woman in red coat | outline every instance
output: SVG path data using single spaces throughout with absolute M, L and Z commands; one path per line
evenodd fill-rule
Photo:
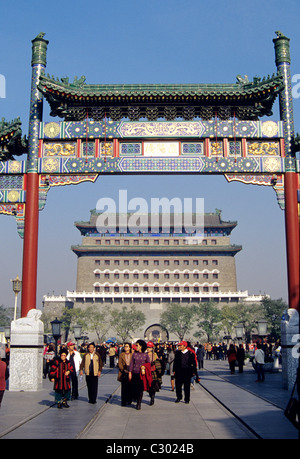
M 237 355 L 235 346 L 233 345 L 235 344 L 230 344 L 230 345 L 229 349 L 227 353 L 227 357 L 231 373 L 232 374 L 236 373 L 235 372 L 235 363 L 237 359 Z
M 71 389 L 70 380 L 70 373 L 74 371 L 73 367 L 67 359 L 68 352 L 66 350 L 62 350 L 59 356 L 52 361 L 50 372 L 50 380 L 54 382 L 55 400 L 58 408 L 64 407 L 68 408 L 69 406 L 67 402 L 70 400 Z

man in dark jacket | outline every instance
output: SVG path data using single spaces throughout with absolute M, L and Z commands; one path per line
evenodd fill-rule
M 187 349 L 188 343 L 185 341 L 183 341 L 178 344 L 178 351 L 176 351 L 175 356 L 173 369 L 175 377 L 175 382 L 176 394 L 177 398 L 175 403 L 179 403 L 182 398 L 182 384 L 184 387 L 184 399 L 186 404 L 188 404 L 190 400 L 190 388 L 191 378 L 193 375 L 197 375 L 197 371 L 195 357 L 193 353 Z

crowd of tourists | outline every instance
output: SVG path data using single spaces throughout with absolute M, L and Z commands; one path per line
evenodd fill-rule
M 136 409 L 140 410 L 143 393 L 147 391 L 150 397 L 150 405 L 154 405 L 155 395 L 161 389 L 162 377 L 165 373 L 170 374 L 171 387 L 172 391 L 176 391 L 176 400 L 177 404 L 183 397 L 186 404 L 190 402 L 190 389 L 198 378 L 197 369 L 202 367 L 196 353 L 197 348 L 192 347 L 190 343 L 183 341 L 175 345 L 174 343 L 155 344 L 151 341 L 137 340 L 134 344 L 130 343 L 108 345 L 104 343 L 97 345 L 93 342 L 82 344 L 77 351 L 74 342 L 69 342 L 60 346 L 58 353 L 55 352 L 55 346 L 51 343 L 46 346 L 44 352 L 44 378 L 48 377 L 54 384 L 55 400 L 58 408 L 69 407 L 68 401 L 78 399 L 78 382 L 85 373 L 88 395 L 88 403 L 96 403 L 98 387 L 98 379 L 101 375 L 103 366 L 108 362 L 110 368 L 118 367 L 117 379 L 121 382 L 121 405 L 126 406 L 136 402 Z M 198 351 L 198 356 L 202 355 Z
M 265 363 L 274 355 L 281 357 L 280 346 L 275 347 L 266 342 L 256 344 L 252 350 L 251 345 L 239 344 L 214 343 L 208 342 L 201 344 L 197 342 L 193 345 L 188 341 L 161 343 L 154 343 L 150 341 L 138 340 L 133 344 L 129 342 L 120 344 L 106 343 L 97 344 L 84 342 L 77 350 L 74 342 L 71 341 L 60 345 L 57 351 L 53 343 L 46 345 L 44 351 L 44 364 L 43 368 L 44 378 L 49 378 L 54 385 L 55 399 L 58 408 L 69 407 L 68 401 L 79 399 L 78 382 L 85 376 L 88 392 L 88 401 L 92 404 L 96 403 L 98 390 L 98 379 L 101 375 L 103 366 L 108 363 L 110 368 L 118 367 L 117 379 L 121 382 L 121 405 L 126 406 L 136 402 L 136 409 L 141 409 L 141 403 L 144 391 L 148 392 L 150 399 L 150 405 L 154 404 L 156 394 L 161 388 L 163 374 L 170 375 L 171 390 L 176 393 L 176 404 L 184 397 L 185 404 L 190 402 L 190 391 L 194 386 L 195 382 L 199 382 L 200 370 L 204 368 L 204 360 L 223 360 L 228 362 L 228 367 L 231 374 L 235 374 L 236 369 L 242 374 L 246 357 L 251 349 L 253 353 L 253 366 L 257 374 L 257 382 L 263 382 L 265 378 L 264 369 Z M 0 407 L 9 375 L 9 346 L 1 347 L 0 370 Z
M 150 399 L 150 406 L 154 404 L 156 394 L 161 388 L 163 374 L 169 374 L 171 388 L 176 394 L 175 403 L 179 402 L 184 398 L 185 403 L 190 403 L 190 391 L 199 380 L 200 371 L 204 366 L 204 360 L 227 360 L 230 372 L 234 374 L 237 368 L 239 373 L 242 373 L 246 354 L 249 350 L 249 346 L 221 343 L 196 343 L 192 345 L 188 341 L 161 343 L 156 344 L 151 341 L 138 340 L 133 344 L 129 342 L 121 344 L 109 343 L 84 343 L 76 350 L 75 343 L 70 342 L 61 345 L 57 356 L 53 343 L 46 346 L 44 353 L 44 378 L 48 377 L 54 383 L 55 399 L 58 408 L 69 407 L 68 401 L 78 399 L 78 381 L 85 375 L 88 392 L 88 401 L 93 404 L 97 401 L 98 381 L 103 367 L 107 362 L 110 368 L 118 367 L 117 379 L 121 384 L 121 406 L 127 406 L 136 403 L 136 409 L 140 410 L 144 391 L 149 393 Z M 257 381 L 264 381 L 264 366 L 265 356 L 270 350 L 267 343 L 264 348 L 258 343 L 256 347 L 254 367 L 257 372 Z

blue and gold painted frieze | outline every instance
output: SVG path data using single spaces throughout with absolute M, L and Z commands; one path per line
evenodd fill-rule
M 41 139 L 72 139 L 117 138 L 121 139 L 130 138 L 205 138 L 222 137 L 235 138 L 278 138 L 283 137 L 283 127 L 281 121 L 249 121 L 235 120 L 217 121 L 213 120 L 205 121 L 201 120 L 193 121 L 158 121 L 154 122 L 146 121 L 141 121 L 137 122 L 131 121 L 91 121 L 57 122 L 41 122 L 39 135 Z
M 26 161 L 4 161 L 0 162 L 0 173 L 1 175 L 12 174 L 24 174 L 26 171 Z
M 221 173 L 279 173 L 284 172 L 284 158 L 276 157 L 221 158 L 217 160 L 213 158 L 191 156 L 169 157 L 136 157 L 109 158 L 105 159 L 101 158 L 91 158 L 87 162 L 85 158 L 43 158 L 39 159 L 38 173 L 51 175 L 60 174 L 106 174 L 113 173 L 117 174 L 128 173 L 203 173 L 212 173 L 216 174 Z
M 166 172 L 171 173 L 200 172 L 205 173 L 212 172 L 216 173 L 233 172 L 244 173 L 253 172 L 261 173 L 270 172 L 284 172 L 284 151 L 282 139 L 272 138 L 266 139 L 246 139 L 208 138 L 190 141 L 186 139 L 153 139 L 139 140 L 115 139 L 103 141 L 103 139 L 71 140 L 40 140 L 40 153 L 38 173 L 55 174 L 126 173 L 130 172 L 137 173 Z

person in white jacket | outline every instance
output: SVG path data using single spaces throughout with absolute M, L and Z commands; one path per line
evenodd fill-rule
M 262 347 L 260 343 L 257 343 L 257 350 L 256 348 L 254 359 L 255 357 L 255 367 L 257 374 L 257 378 L 256 382 L 263 382 L 265 379 L 264 369 L 265 359 L 265 354 L 261 347 Z
M 80 353 L 76 350 L 75 349 L 75 343 L 71 342 L 67 342 L 69 343 L 67 344 L 69 353 L 68 352 L 67 358 L 70 362 L 74 368 L 74 372 L 71 373 L 71 386 L 72 390 L 71 395 L 71 400 L 78 399 L 79 394 L 78 389 L 78 378 L 80 367 L 81 361 L 82 361 Z

